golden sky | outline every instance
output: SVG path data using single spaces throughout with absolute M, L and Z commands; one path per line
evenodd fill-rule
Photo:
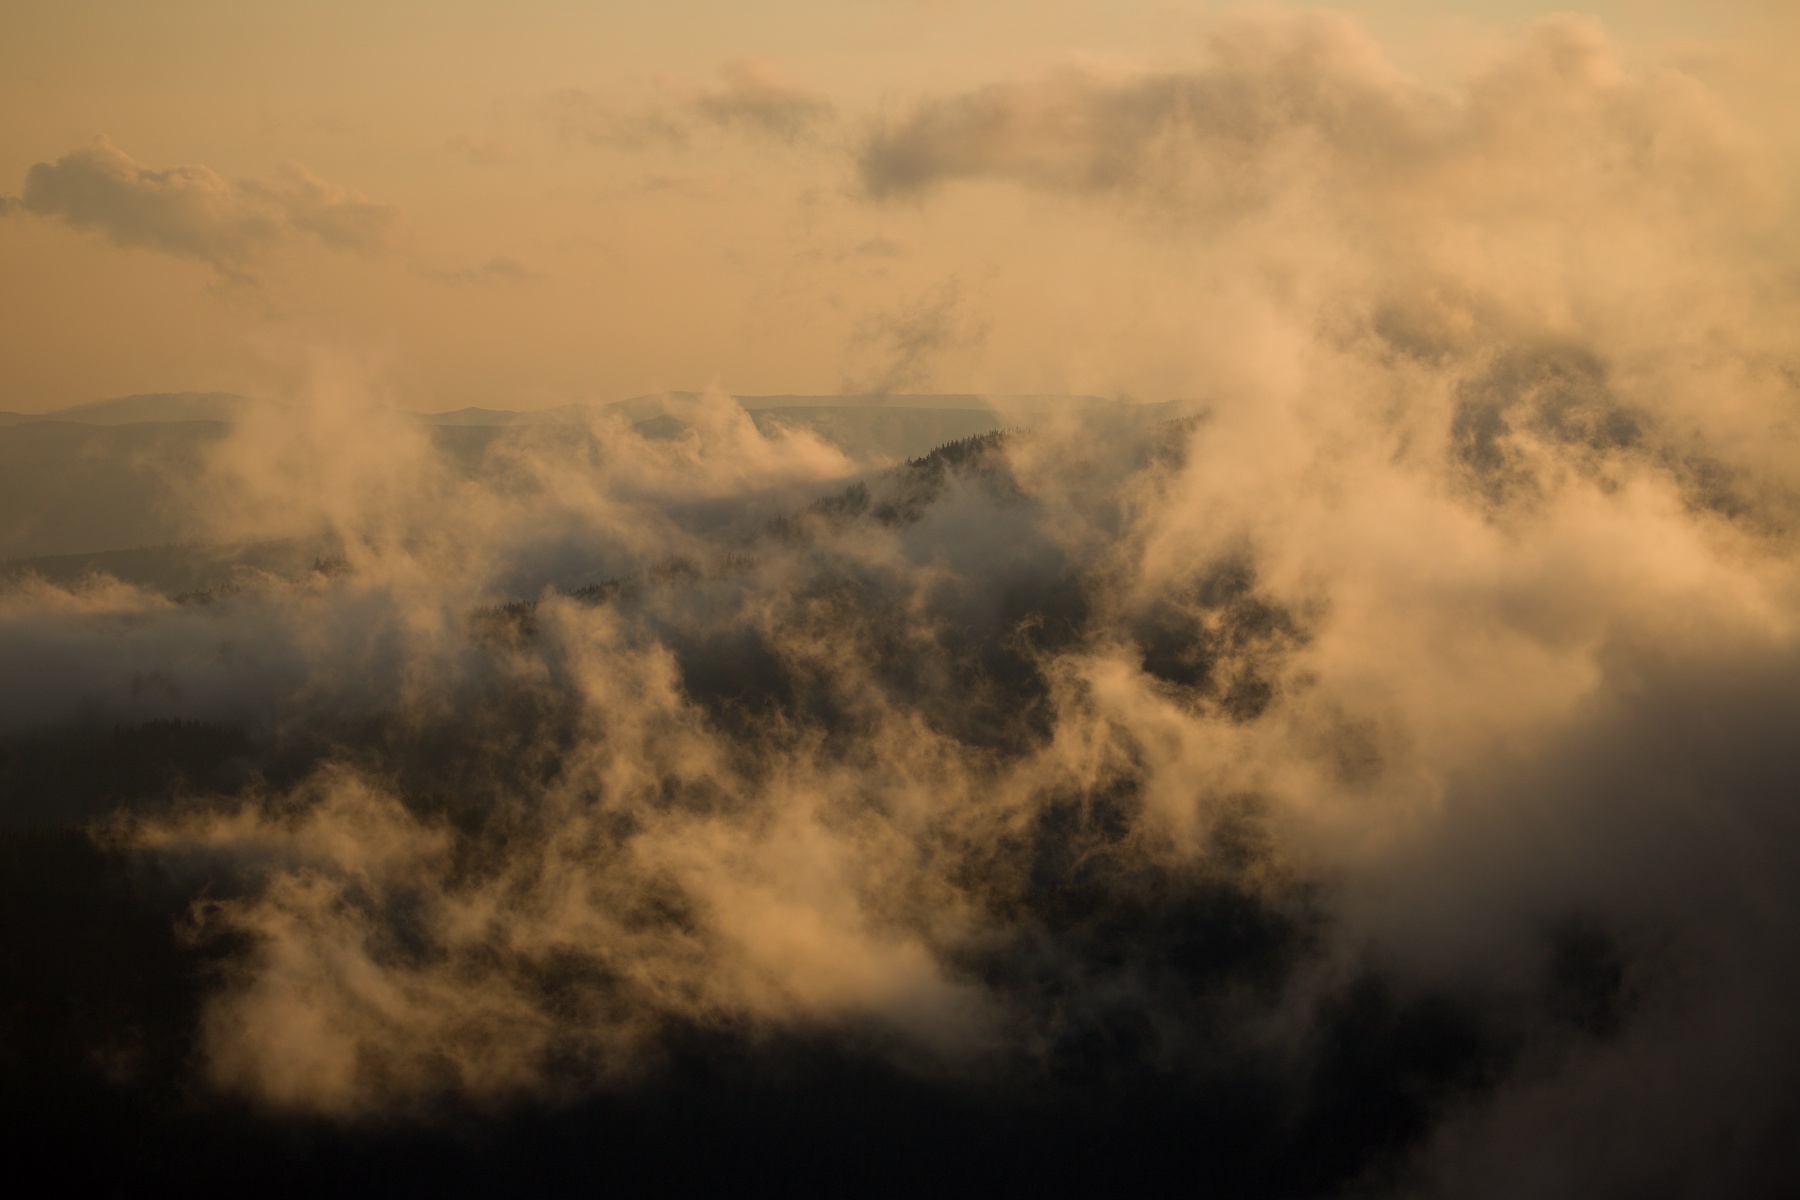
M 1217 69 L 1230 30 L 1312 11 L 1137 0 L 783 0 L 777 3 L 371 2 L 23 1 L 0 14 L 0 409 L 32 412 L 129 392 L 218 389 L 273 396 L 301 387 L 321 357 L 348 364 L 382 402 L 406 408 L 525 407 L 716 384 L 739 393 L 916 390 L 1097 393 L 1160 400 L 1203 393 L 1217 372 L 1200 333 L 1240 230 L 1232 203 L 1105 176 L 1108 139 L 1143 135 L 1110 123 L 1168 82 Z M 1794 31 L 1780 4 L 1703 5 L 1614 0 L 1591 6 L 1621 63 L 1690 77 L 1750 128 L 1783 99 L 1771 62 Z M 1448 104 L 1527 36 L 1543 6 L 1533 0 L 1374 0 L 1345 6 L 1335 38 L 1364 39 L 1355 71 Z M 955 125 L 958 100 L 984 96 L 1006 109 L 985 132 Z

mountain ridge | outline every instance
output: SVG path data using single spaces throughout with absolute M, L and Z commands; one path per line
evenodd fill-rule
M 952 412 L 1022 414 L 1101 409 L 1152 410 L 1170 406 L 1073 393 L 909 393 L 882 394 L 771 393 L 731 395 L 748 412 L 814 410 L 844 412 Z M 253 411 L 282 407 L 280 402 L 228 392 L 160 392 L 140 393 L 81 403 L 39 413 L 0 411 L 0 428 L 55 421 L 94 425 L 155 424 L 188 421 L 235 422 Z M 616 413 L 636 422 L 664 415 L 671 404 L 686 405 L 705 395 L 691 390 L 644 394 L 613 401 L 579 401 L 536 409 L 510 409 L 474 406 L 438 411 L 393 410 L 430 425 L 475 426 L 585 422 L 602 413 Z

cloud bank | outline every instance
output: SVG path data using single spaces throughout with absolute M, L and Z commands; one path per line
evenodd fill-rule
M 1349 17 L 1322 13 L 1230 21 L 1210 38 L 1208 62 L 1192 71 L 1106 76 L 1075 69 L 924 101 L 874 128 L 859 160 L 864 186 L 877 198 L 919 195 L 954 181 L 990 178 L 1078 193 L 1120 193 L 1201 218 L 1264 207 L 1299 189 L 1327 192 L 1346 215 L 1380 218 L 1419 192 L 1490 214 L 1532 208 L 1565 212 L 1571 202 L 1633 205 L 1741 194 L 1748 165 L 1732 153 L 1733 134 L 1714 101 L 1693 79 L 1672 70 L 1631 71 L 1594 19 L 1550 17 L 1532 26 L 1516 49 L 1452 96 L 1435 92 L 1403 74 Z

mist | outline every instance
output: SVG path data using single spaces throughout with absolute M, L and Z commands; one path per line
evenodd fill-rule
M 314 1189 L 422 1170 L 451 1190 L 704 1186 L 1312 1196 L 1782 1195 L 1795 1178 L 1800 818 L 1795 279 L 1790 180 L 1764 132 L 1688 73 L 1647 62 L 1586 17 L 1539 20 L 1451 91 L 1414 79 L 1347 16 L 1260 11 L 1222 21 L 1191 69 L 1070 69 L 920 97 L 867 120 L 843 159 L 863 204 L 927 207 L 980 187 L 1199 247 L 1180 337 L 1205 386 L 1162 403 L 994 396 L 922 425 L 931 352 L 986 336 L 896 327 L 896 362 L 836 417 L 707 389 L 500 425 L 433 424 L 394 409 L 355 357 L 319 352 L 285 401 L 224 411 L 157 476 L 182 588 L 118 562 L 10 570 L 0 591 L 0 778 L 20 989 L 9 1018 L 9 1097 L 55 1096 L 19 1129 L 134 1129 L 128 1170 Z M 688 107 L 791 147 L 851 121 L 773 69 L 745 59 Z M 34 213 L 65 175 L 122 152 L 103 145 L 32 176 Z M 241 259 L 185 233 L 175 252 L 236 272 Z M 174 237 L 109 224 L 120 244 Z M 953 431 L 928 453 L 894 438 Z

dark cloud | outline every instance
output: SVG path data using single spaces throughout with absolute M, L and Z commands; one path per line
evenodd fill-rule
M 100 233 L 120 246 L 143 247 L 207 263 L 226 277 L 245 279 L 256 261 L 277 246 L 308 236 L 336 250 L 367 255 L 379 253 L 396 243 L 402 220 L 401 210 L 326 181 L 295 164 L 265 179 L 232 182 L 200 164 L 156 170 L 138 162 L 103 138 L 88 147 L 73 151 L 52 163 L 38 163 L 28 171 L 21 202 L 27 211 Z

